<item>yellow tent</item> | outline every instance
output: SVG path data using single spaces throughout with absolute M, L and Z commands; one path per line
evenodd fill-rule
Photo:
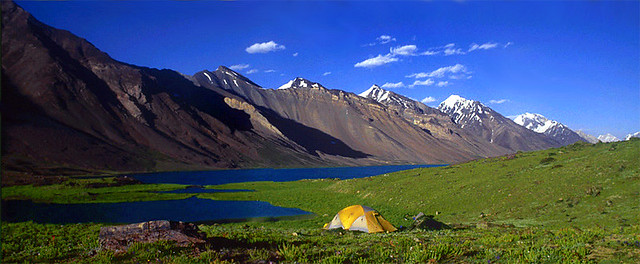
M 325 224 L 324 229 L 329 229 L 342 228 L 346 230 L 355 230 L 370 233 L 385 232 L 392 232 L 397 230 L 391 223 L 386 220 L 375 210 L 369 207 L 360 205 L 353 205 L 348 207 L 347 207 L 338 212 L 330 223 Z

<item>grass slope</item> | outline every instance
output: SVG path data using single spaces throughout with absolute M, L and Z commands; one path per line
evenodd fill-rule
M 421 211 L 431 215 L 441 212 L 436 219 L 448 223 L 466 223 L 484 221 L 511 223 L 517 226 L 581 227 L 598 226 L 607 227 L 622 226 L 639 223 L 640 195 L 640 139 L 625 142 L 592 145 L 580 143 L 560 148 L 517 154 L 503 157 L 479 160 L 447 167 L 416 169 L 367 178 L 347 180 L 305 180 L 293 182 L 261 182 L 237 183 L 212 187 L 227 189 L 252 189 L 256 192 L 199 194 L 201 198 L 228 200 L 255 200 L 266 201 L 278 206 L 295 207 L 315 213 L 320 216 L 313 220 L 299 223 L 310 228 L 329 221 L 337 211 L 351 204 L 364 204 L 377 209 L 396 226 L 410 224 L 406 216 L 414 215 Z
M 196 248 L 181 248 L 165 241 L 148 244 L 135 244 L 124 254 L 116 255 L 99 247 L 98 231 L 102 224 L 80 224 L 58 225 L 32 223 L 2 223 L 2 262 L 123 263 L 266 263 L 271 261 L 286 263 L 638 263 L 640 259 L 640 220 L 638 216 L 640 184 L 640 139 L 627 142 L 590 145 L 578 144 L 561 148 L 481 160 L 440 168 L 417 169 L 355 180 L 307 180 L 292 182 L 260 182 L 229 184 L 213 188 L 257 190 L 253 192 L 199 194 L 199 196 L 214 199 L 257 200 L 267 201 L 279 206 L 296 207 L 318 214 L 314 219 L 273 222 L 254 222 L 199 226 L 211 240 L 207 244 Z M 148 191 L 176 189 L 185 186 L 152 185 L 146 186 L 138 185 L 85 189 L 102 181 L 108 184 L 113 179 L 92 179 L 48 186 L 3 188 L 3 198 L 18 197 L 69 203 L 75 198 L 87 202 L 140 199 L 161 199 Z M 462 228 L 433 231 L 405 231 L 375 234 L 339 231 L 323 231 L 319 228 L 341 208 L 352 204 L 365 204 L 376 208 L 389 220 L 397 226 L 409 224 L 409 216 L 421 211 L 435 215 L 436 219 L 448 223 L 481 223 Z M 512 223 L 519 227 L 491 226 L 487 222 Z M 88 195 L 87 191 L 101 194 Z
M 69 179 L 61 183 L 41 186 L 25 185 L 6 187 L 2 188 L 2 200 L 19 199 L 31 200 L 35 202 L 54 203 L 106 203 L 161 200 L 169 200 L 184 199 L 193 196 L 193 194 L 167 193 L 157 193 L 160 191 L 167 191 L 185 188 L 185 185 L 173 184 L 136 184 L 117 186 L 108 186 L 116 183 L 114 176 L 105 178 L 91 179 Z

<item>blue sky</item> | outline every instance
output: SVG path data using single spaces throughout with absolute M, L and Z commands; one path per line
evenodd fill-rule
M 452 94 L 481 101 L 506 116 L 528 112 L 537 113 L 593 135 L 611 133 L 619 138 L 640 129 L 640 1 L 563 1 L 517 2 L 495 1 L 463 2 L 399 2 L 283 1 L 269 2 L 167 1 L 101 1 L 59 2 L 17 1 L 39 20 L 55 27 L 65 29 L 88 40 L 117 60 L 148 67 L 173 69 L 189 75 L 203 69 L 215 70 L 219 65 L 231 66 L 263 87 L 275 88 L 296 77 L 303 77 L 331 88 L 360 93 L 374 84 L 383 85 L 396 92 L 419 100 L 432 98 L 428 105 L 435 106 Z

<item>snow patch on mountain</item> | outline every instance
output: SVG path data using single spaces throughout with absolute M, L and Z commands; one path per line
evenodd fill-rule
M 279 89 L 301 88 L 311 88 L 309 87 L 316 88 L 323 88 L 323 86 L 318 83 L 312 82 L 303 78 L 298 77 L 292 80 L 291 80 L 278 88 Z
M 421 104 L 416 100 L 412 99 L 381 88 L 375 84 L 365 91 L 359 94 L 359 96 L 372 99 L 383 104 L 400 106 L 408 109 L 412 109 L 416 110 L 421 107 L 417 106 L 417 104 Z
M 632 138 L 640 138 L 640 131 L 630 134 L 628 134 L 625 138 L 625 140 L 630 140 Z
M 613 135 L 609 133 L 608 133 L 604 135 L 600 135 L 596 138 L 599 140 L 606 143 L 611 142 L 616 142 L 621 140 L 619 139 Z
M 514 122 L 538 133 L 545 133 L 551 129 L 555 127 L 567 128 L 564 125 L 556 121 L 548 119 L 542 115 L 533 113 L 526 113 L 519 115 L 514 118 Z
M 387 91 L 379 87 L 379 86 L 375 84 L 365 91 L 359 94 L 358 95 L 362 97 L 369 98 L 373 99 L 379 102 L 383 101 L 387 98 L 388 98 L 389 91 Z
M 515 117 L 513 120 L 517 124 L 522 126 L 535 132 L 543 134 L 563 145 L 568 145 L 580 141 L 588 141 L 565 125 L 555 120 L 550 120 L 541 114 L 531 113 L 525 113 Z
M 466 99 L 458 95 L 451 95 L 444 101 L 438 106 L 438 109 L 452 117 L 455 123 L 461 124 L 463 128 L 466 124 L 462 124 L 463 121 L 467 122 L 475 120 L 480 123 L 484 121 L 477 115 L 486 113 L 485 106 L 483 104 L 477 101 L 471 100 Z
M 208 73 L 204 72 L 203 72 L 206 77 L 208 78 L 210 83 L 214 83 L 212 81 L 212 79 L 209 75 Z
M 291 80 L 289 81 L 278 88 L 279 89 L 286 89 L 291 88 L 292 84 L 293 84 L 294 80 Z

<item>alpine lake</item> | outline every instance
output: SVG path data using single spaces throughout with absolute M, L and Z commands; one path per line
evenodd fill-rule
M 29 200 L 2 200 L 2 221 L 13 222 L 33 221 L 39 223 L 67 224 L 72 223 L 131 223 L 161 219 L 177 221 L 208 223 L 236 222 L 253 220 L 266 221 L 310 218 L 314 214 L 295 208 L 278 207 L 262 201 L 226 201 L 203 199 L 194 196 L 184 199 L 103 203 L 54 203 L 36 202 Z M 187 187 L 158 193 L 187 193 L 194 194 L 216 192 L 235 192 L 252 190 L 216 190 L 208 187 L 229 183 L 264 181 L 282 182 L 309 179 L 337 178 L 342 179 L 362 178 L 409 169 L 440 166 L 442 165 L 394 165 L 388 166 L 276 169 L 251 169 L 181 172 L 167 172 L 136 174 L 128 175 L 146 184 L 181 184 Z

